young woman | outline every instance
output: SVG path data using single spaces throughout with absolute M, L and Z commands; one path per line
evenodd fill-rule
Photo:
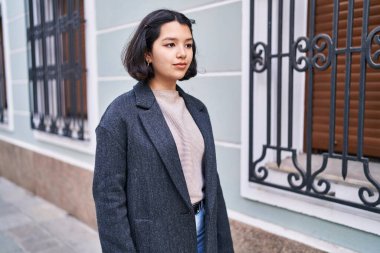
M 143 19 L 128 46 L 123 59 L 124 64 L 130 75 L 139 81 L 132 90 L 118 97 L 109 105 L 96 130 L 97 138 L 97 145 L 93 187 L 93 195 L 95 200 L 100 240 L 104 253 L 155 252 L 176 253 L 205 252 L 212 253 L 233 252 L 233 248 L 226 209 L 217 171 L 214 141 L 209 116 L 205 105 L 197 99 L 186 93 L 177 85 L 177 81 L 186 80 L 197 75 L 195 54 L 196 48 L 192 33 L 192 22 L 181 13 L 168 10 L 156 10 Z

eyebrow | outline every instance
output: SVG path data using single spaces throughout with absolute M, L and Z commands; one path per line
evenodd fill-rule
M 179 39 L 172 37 L 167 37 L 163 39 L 162 40 L 162 41 L 169 40 L 177 41 Z M 191 40 L 192 42 L 193 38 L 188 38 L 184 41 L 187 41 Z

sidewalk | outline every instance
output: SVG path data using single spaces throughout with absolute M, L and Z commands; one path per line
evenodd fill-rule
M 4 178 L 0 177 L 0 253 L 101 253 L 101 249 L 97 232 L 80 221 L 71 216 L 65 211 L 57 207 L 37 196 L 18 186 Z M 231 228 L 234 241 L 235 252 L 240 253 L 261 252 L 266 253 L 279 252 L 283 253 L 292 252 L 315 253 L 323 252 L 305 245 L 269 233 L 233 220 L 231 220 Z
M 101 253 L 101 249 L 97 232 L 83 223 L 71 216 L 63 210 L 19 187 L 4 178 L 0 177 L 0 253 Z

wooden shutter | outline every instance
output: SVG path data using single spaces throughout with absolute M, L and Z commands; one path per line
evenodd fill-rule
M 75 91 L 72 91 L 73 87 L 70 79 L 65 79 L 64 82 L 65 95 L 64 100 L 64 116 L 82 116 L 87 119 L 87 87 L 86 68 L 85 43 L 84 0 L 71 0 L 71 3 L 75 12 L 79 13 L 81 21 L 79 29 L 75 29 L 73 32 L 72 42 L 73 50 L 73 56 L 70 52 L 71 48 L 70 47 L 71 43 L 68 31 L 62 32 L 62 64 L 69 64 L 70 60 L 73 60 L 76 64 L 80 64 L 84 70 L 80 81 L 79 79 L 75 81 Z M 68 15 L 69 4 L 67 0 L 59 0 L 58 2 L 60 18 Z M 72 97 L 73 92 L 77 97 Z M 75 110 L 71 107 L 77 108 Z
M 380 69 L 374 70 L 367 65 L 365 91 L 364 139 L 363 146 L 363 152 L 365 156 L 375 157 L 380 158 Z M 330 94 L 331 76 L 331 65 L 328 70 L 322 71 L 314 71 L 313 122 L 313 147 L 314 151 L 325 151 L 328 149 L 329 133 Z M 351 77 L 350 108 L 349 135 L 349 154 L 356 154 L 357 144 L 357 132 L 359 97 L 360 67 L 360 53 L 352 53 Z M 338 56 L 337 61 L 336 117 L 335 140 L 335 152 L 342 152 L 343 138 L 344 93 L 346 76 L 346 58 L 344 54 Z M 334 2 L 330 0 L 317 0 L 316 5 L 315 34 L 324 33 L 329 34 L 332 38 L 333 24 L 333 8 Z M 363 4 L 363 0 L 356 0 L 354 8 L 352 47 L 360 47 L 361 43 Z M 338 48 L 346 48 L 347 21 L 348 9 L 348 0 L 342 0 L 338 2 L 340 6 L 339 15 Z M 380 0 L 372 0 L 370 6 L 368 33 L 376 27 L 380 25 Z M 372 53 L 380 49 L 379 45 L 373 44 L 372 49 Z

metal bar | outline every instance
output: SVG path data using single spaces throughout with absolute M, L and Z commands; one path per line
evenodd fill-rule
M 28 40 L 29 40 L 31 44 L 29 45 L 31 46 L 30 50 L 31 64 L 31 68 L 29 68 L 29 80 L 32 82 L 30 88 L 32 95 L 33 100 L 32 101 L 33 108 L 31 108 L 31 126 L 33 130 L 35 127 L 33 120 L 33 115 L 38 113 L 37 98 L 37 89 L 36 68 L 36 44 L 34 35 L 35 31 L 34 20 L 34 11 L 33 0 L 29 0 L 29 12 L 30 26 L 28 30 Z
M 4 57 L 3 35 L 3 31 L 2 27 L 3 23 L 2 21 L 2 17 L 0 17 L 0 28 L 1 32 L 0 37 L 0 123 L 4 123 L 5 119 L 5 110 L 7 109 L 7 105 L 6 86 L 6 78 L 5 74 Z
M 77 47 L 79 48 L 78 53 L 78 66 L 81 72 L 79 79 L 79 89 L 80 108 L 79 119 L 78 119 L 80 123 L 79 126 L 78 138 L 82 140 L 83 140 L 84 136 L 84 122 L 85 118 L 84 113 L 84 97 L 87 94 L 83 94 L 84 83 L 83 82 L 83 75 L 85 74 L 83 61 L 81 52 L 83 51 L 81 50 L 80 50 L 82 43 L 82 31 L 81 33 L 82 23 L 85 21 L 82 18 L 81 5 L 79 0 L 75 0 L 76 5 L 76 9 L 78 13 L 78 16 L 80 20 L 79 25 L 77 32 Z
M 54 0 L 53 1 L 53 21 L 55 24 L 55 59 L 56 81 L 56 85 L 57 107 L 57 118 L 63 117 L 62 116 L 62 67 L 61 69 L 62 63 L 62 59 L 61 50 L 60 50 L 62 46 L 61 39 L 61 34 L 60 17 L 58 1 Z
M 345 157 L 348 159 L 347 160 L 351 161 L 355 161 L 362 162 L 368 160 L 368 158 L 363 158 L 362 156 L 359 160 L 356 156 L 349 155 Z M 340 154 L 335 154 L 337 153 L 333 154 L 330 156 L 329 157 L 337 159 L 342 159 L 343 156 Z
M 291 59 L 289 57 L 289 77 L 288 104 L 288 148 L 291 148 L 293 144 L 293 91 L 294 86 L 293 71 L 294 71 L 293 66 L 291 63 Z M 289 52 L 291 52 L 293 43 L 294 43 L 294 28 L 295 16 L 294 18 L 295 12 L 295 4 L 294 0 L 291 0 L 290 3 L 289 27 Z
M 254 100 L 254 79 L 252 61 L 253 50 L 254 38 L 254 29 L 255 25 L 254 20 L 254 9 L 255 11 L 254 1 L 249 1 L 250 7 L 250 19 L 249 40 L 250 45 L 249 50 L 250 61 L 249 68 L 249 81 L 250 79 L 249 91 L 249 141 L 248 168 L 252 167 L 250 165 L 253 161 L 253 124 L 254 112 L 253 108 Z M 249 170 L 249 178 L 251 178 L 251 170 Z
M 337 198 L 333 197 L 328 196 L 330 195 L 315 194 L 311 192 L 307 191 L 298 191 L 291 188 L 280 185 L 275 184 L 263 181 L 253 181 L 256 183 L 267 186 L 283 190 L 288 191 L 299 194 L 323 200 L 326 200 L 340 204 L 353 207 L 360 209 L 369 211 L 377 213 L 380 213 L 380 209 L 379 208 L 363 205 L 356 202 L 352 202 Z
M 0 86 L 0 123 L 4 123 L 4 117 L 5 107 L 3 106 L 3 102 L 4 102 L 2 98 L 3 96 L 3 92 L 1 90 L 4 88 Z
M 307 137 L 306 146 L 307 155 L 306 170 L 306 176 L 307 184 L 306 191 L 310 192 L 311 188 L 311 165 L 312 159 L 311 155 L 312 151 L 312 119 L 313 115 L 312 111 L 313 85 L 313 69 L 311 64 L 308 69 L 308 83 L 307 106 L 307 130 L 306 139 Z M 314 37 L 315 25 L 315 0 L 311 0 L 309 11 L 309 39 L 312 39 Z M 311 46 L 308 53 L 310 59 L 312 58 L 313 50 Z
M 73 0 L 68 0 L 68 17 L 70 21 L 71 21 L 68 29 L 69 43 L 69 57 L 70 79 L 69 77 L 70 83 L 70 101 L 71 107 L 70 105 L 71 118 L 72 120 L 76 118 L 77 116 L 76 102 L 77 102 L 76 86 L 75 69 L 75 47 L 74 32 L 74 28 L 73 24 L 74 18 L 73 11 L 74 13 L 74 7 Z
M 71 121 L 69 117 L 70 111 L 68 110 L 69 104 L 67 101 L 71 99 L 70 93 L 70 86 L 69 81 L 71 72 L 70 71 L 70 63 L 69 65 L 70 53 L 67 48 L 69 47 L 68 38 L 69 33 L 68 32 L 70 19 L 69 18 L 68 1 L 66 0 L 59 1 L 60 19 L 60 26 L 62 33 L 61 32 L 62 38 L 62 46 L 61 44 L 63 54 L 62 57 L 61 67 L 62 79 L 60 85 L 62 84 L 61 91 L 64 96 L 62 99 L 62 119 L 64 122 L 63 130 L 63 135 L 67 137 L 71 137 L 70 123 Z
M 353 53 L 360 53 L 362 49 L 362 47 L 348 47 L 346 48 L 339 48 L 335 49 L 335 54 L 339 55 L 341 55 L 339 54 L 344 55 L 348 52 Z
M 294 152 L 292 151 L 295 149 L 291 148 L 283 147 L 279 147 L 271 145 L 264 145 L 263 148 L 272 149 L 276 150 L 279 149 L 282 151 Z
M 3 114 L 5 109 L 3 103 L 4 103 L 3 98 L 3 88 L 2 84 L 3 82 L 1 79 L 0 86 L 0 123 L 3 123 L 4 121 L 4 114 Z
M 278 54 L 280 53 L 276 54 L 272 54 L 267 57 L 273 58 L 284 57 L 289 57 L 290 55 L 290 53 L 284 53 Z
M 268 61 L 267 68 L 267 145 L 271 145 L 271 93 L 271 76 L 272 70 L 271 72 L 272 66 L 272 58 L 267 57 Z M 268 49 L 267 53 L 271 56 L 272 50 L 272 0 L 268 0 L 268 28 L 267 41 Z
M 363 155 L 363 146 L 364 126 L 364 122 L 365 100 L 365 95 L 366 73 L 366 55 L 367 47 L 366 43 L 368 23 L 369 5 L 370 5 L 369 0 L 364 0 L 363 5 L 363 17 L 362 28 L 361 49 L 362 47 L 360 65 L 361 69 L 360 73 L 359 94 L 359 101 L 358 120 L 357 143 L 357 158 L 360 159 Z
M 337 69 L 336 71 L 337 65 L 337 55 L 334 53 L 332 56 L 331 62 L 332 66 L 331 73 L 330 99 L 330 111 L 329 134 L 329 146 L 328 150 L 330 155 L 334 152 L 335 138 L 335 126 L 336 120 L 335 122 L 336 108 L 336 87 Z M 339 11 L 339 0 L 334 0 L 333 19 L 333 35 L 332 39 L 334 44 L 333 45 L 334 49 L 336 49 L 338 45 L 338 33 Z
M 282 114 L 282 57 L 277 58 L 277 125 L 276 129 L 277 133 L 277 147 L 281 147 L 281 140 L 282 134 L 281 136 Z M 282 52 L 282 32 L 283 28 L 282 24 L 283 16 L 283 1 L 279 0 L 278 13 L 278 33 L 277 50 L 279 54 L 280 56 Z M 281 150 L 277 149 L 276 155 L 278 168 L 279 166 L 280 168 L 281 160 Z
M 49 111 L 49 106 L 48 85 L 48 79 L 47 72 L 48 74 L 47 57 L 46 35 L 47 28 L 46 30 L 45 17 L 45 11 L 44 0 L 40 0 L 40 7 L 42 34 L 42 39 L 41 37 L 42 45 L 42 60 L 44 73 L 43 78 L 43 99 L 42 97 L 40 98 L 44 100 L 44 112 L 40 112 L 42 117 L 42 119 L 39 126 L 41 130 L 45 130 L 44 118 L 48 115 Z
M 344 104 L 344 115 L 343 122 L 344 120 L 343 131 L 343 148 L 342 153 L 343 157 L 342 158 L 342 175 L 345 180 L 347 174 L 348 160 L 345 158 L 348 154 L 348 149 L 349 141 L 348 137 L 349 133 L 349 126 L 350 96 L 351 74 L 351 58 L 352 56 L 350 50 L 347 50 L 351 47 L 352 41 L 353 12 L 354 4 L 354 0 L 349 0 L 348 14 L 347 19 L 347 25 L 346 48 L 347 46 L 346 55 L 346 66 L 345 73 L 346 77 L 345 82 L 345 89 L 344 93 L 345 97 Z

